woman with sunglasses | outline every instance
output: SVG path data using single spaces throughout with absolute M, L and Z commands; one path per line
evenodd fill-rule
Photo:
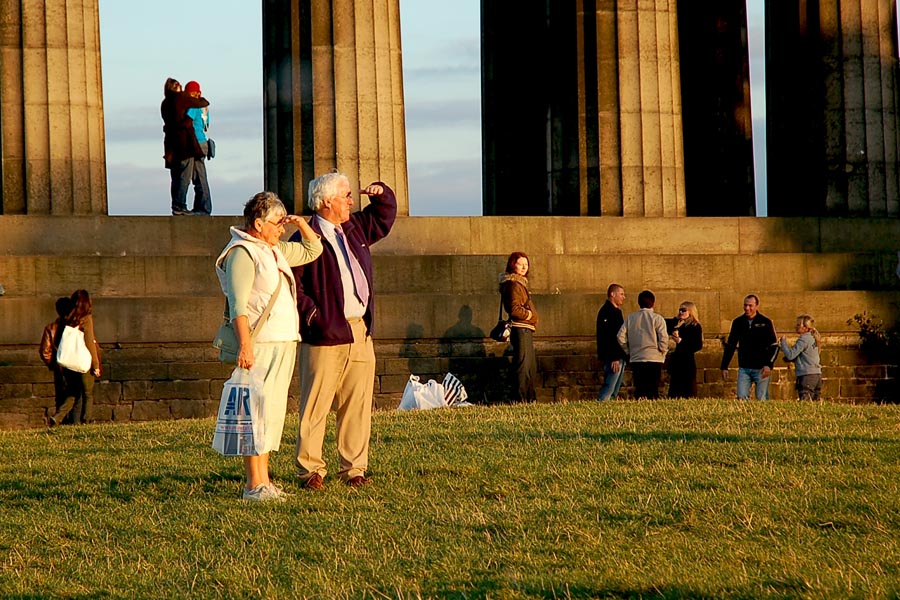
M 238 367 L 251 370 L 263 380 L 263 401 L 259 415 L 265 425 L 264 442 L 256 447 L 257 454 L 243 457 L 246 482 L 242 496 L 244 500 L 259 502 L 285 500 L 285 493 L 269 478 L 269 453 L 279 449 L 283 431 L 289 387 L 294 372 L 297 344 L 300 339 L 297 306 L 297 286 L 291 268 L 312 262 L 322 253 L 322 242 L 303 217 L 288 214 L 281 200 L 273 192 L 260 192 L 252 197 L 244 206 L 244 227 L 231 227 L 231 240 L 216 260 L 216 270 L 240 346 L 237 362 Z M 287 223 L 296 226 L 302 236 L 299 243 L 282 240 Z M 266 321 L 261 320 L 270 302 L 271 306 Z M 251 334 L 257 328 L 256 337 Z
M 688 301 L 680 304 L 678 314 L 675 318 L 668 320 L 672 327 L 670 338 L 675 344 L 674 349 L 669 356 L 667 369 L 670 379 L 668 394 L 668 398 L 697 398 L 697 384 L 695 354 L 703 347 L 703 335 L 698 311 L 694 303 Z

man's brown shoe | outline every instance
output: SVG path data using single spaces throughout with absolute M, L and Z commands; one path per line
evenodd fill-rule
M 320 491 L 324 490 L 324 484 L 322 476 L 318 473 L 314 473 L 307 479 L 303 483 L 303 488 L 315 491 Z
M 371 481 L 363 475 L 357 475 L 347 480 L 347 485 L 351 487 L 360 487 L 368 484 Z

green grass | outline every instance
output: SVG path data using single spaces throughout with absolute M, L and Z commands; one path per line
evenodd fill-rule
M 274 475 L 293 496 L 283 505 L 250 505 L 239 500 L 242 477 L 239 459 L 221 457 L 209 449 L 213 420 L 89 426 L 0 434 L 0 598 L 155 598 L 159 597 L 476 598 L 900 598 L 900 407 L 776 402 L 662 401 L 513 406 L 407 413 L 377 413 L 374 418 L 370 486 L 352 490 L 328 477 L 324 494 L 299 491 L 291 464 L 297 416 L 289 417 L 281 450 L 272 457 Z M 326 446 L 327 460 L 336 464 L 332 424 Z

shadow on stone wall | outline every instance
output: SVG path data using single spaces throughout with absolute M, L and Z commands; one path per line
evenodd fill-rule
M 481 404 L 492 404 L 506 400 L 508 361 L 505 357 L 506 347 L 490 353 L 485 342 L 486 335 L 483 329 L 474 324 L 472 307 L 467 304 L 462 304 L 457 312 L 457 321 L 442 334 L 438 341 L 438 354 L 446 358 L 448 371 L 456 375 L 466 388 L 470 402 Z

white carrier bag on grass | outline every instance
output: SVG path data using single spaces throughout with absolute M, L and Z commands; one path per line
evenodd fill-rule
M 236 367 L 231 376 L 224 384 L 212 444 L 212 448 L 224 456 L 256 456 L 264 445 L 265 437 L 265 425 L 262 418 L 262 408 L 264 400 L 262 394 L 263 383 L 253 370 Z
M 57 363 L 61 366 L 72 371 L 82 373 L 86 373 L 91 369 L 92 361 L 92 357 L 90 352 L 85 343 L 83 331 L 77 328 L 69 326 L 65 326 L 57 352 Z
M 407 383 L 398 410 L 423 410 L 446 407 L 447 405 L 444 395 L 444 390 L 442 385 L 433 380 L 429 380 L 426 384 L 422 384 L 419 377 L 415 375 L 411 375 Z

